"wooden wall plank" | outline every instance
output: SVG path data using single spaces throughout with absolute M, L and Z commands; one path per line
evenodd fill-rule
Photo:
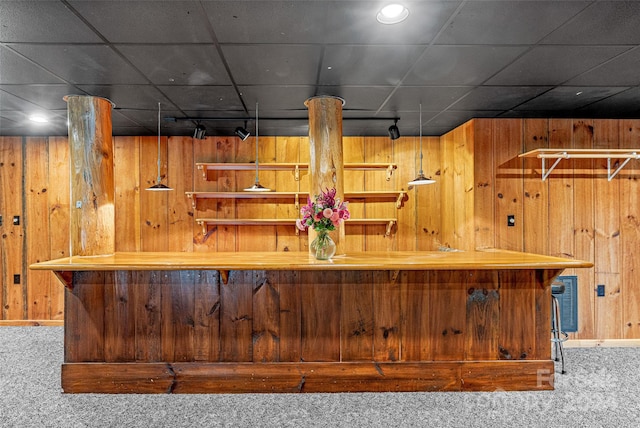
M 275 271 L 253 271 L 253 310 L 252 331 L 253 343 L 252 362 L 275 362 L 279 361 L 280 328 L 280 299 L 278 287 L 278 283 L 281 272 Z
M 332 271 L 323 272 L 322 281 L 318 281 L 318 272 L 300 271 L 301 317 L 301 361 L 340 361 L 340 311 L 341 293 L 340 284 L 341 276 L 340 272 Z M 336 311 L 326 311 L 326 308 L 336 308 Z
M 105 291 L 104 298 L 105 304 L 104 357 L 106 362 L 120 362 L 135 361 L 135 337 L 136 332 L 135 313 L 133 289 L 135 285 L 135 273 L 131 271 L 108 272 L 105 278 Z
M 194 168 L 196 163 L 233 162 L 235 158 L 235 138 L 213 137 L 208 137 L 203 140 L 193 139 L 193 150 Z M 235 191 L 235 176 L 232 171 L 208 171 L 206 181 L 203 175 L 204 171 L 196 170 L 194 174 L 193 191 Z M 217 218 L 220 212 L 226 213 L 230 208 L 233 215 L 234 201 L 230 199 L 220 200 L 206 199 L 199 201 L 194 213 L 194 218 Z M 218 251 L 218 240 L 220 233 L 219 229 L 211 227 L 204 233 L 202 226 L 194 223 L 193 237 L 194 251 Z M 229 251 L 235 251 L 235 240 L 229 245 Z M 222 239 L 226 244 L 229 240 Z M 233 236 L 235 238 L 235 228 Z
M 300 144 L 300 137 L 276 137 L 276 150 L 275 161 L 288 163 L 299 162 Z M 294 226 L 286 225 L 284 226 L 276 226 L 276 251 L 306 251 L 306 246 L 303 250 L 300 246 L 301 237 Z M 300 191 L 300 181 L 295 180 L 294 171 L 274 171 L 275 190 L 287 192 L 295 192 Z M 276 201 L 276 218 L 291 219 L 300 217 L 300 212 L 291 201 Z M 301 198 L 299 201 L 301 205 L 305 204 L 307 198 Z
M 541 254 L 548 254 L 548 231 L 548 181 L 542 181 L 540 171 L 540 160 L 536 158 L 525 158 L 523 162 L 524 171 L 523 214 L 524 251 Z M 524 142 L 524 153 L 539 148 L 548 148 L 548 119 L 526 119 L 523 124 L 524 132 L 523 138 Z
M 50 260 L 69 256 L 70 246 L 69 221 L 70 199 L 70 190 L 69 145 L 66 137 L 49 137 L 49 189 L 47 193 L 48 197 L 50 230 Z M 51 318 L 55 320 L 62 320 L 64 316 L 65 289 L 55 277 L 52 281 L 51 296 Z
M 2 279 L 1 318 L 5 320 L 21 320 L 26 318 L 26 290 L 23 259 L 24 246 L 23 185 L 23 140 L 19 137 L 4 137 L 0 142 L 0 193 L 2 197 L 1 211 L 3 222 L 0 246 L 0 256 Z M 14 215 L 20 219 L 19 225 L 13 224 Z M 19 275 L 18 283 L 14 282 L 15 275 Z
M 365 162 L 365 152 L 367 148 L 364 137 L 343 137 L 343 157 L 344 163 L 360 163 Z M 345 228 L 345 241 L 344 246 L 345 252 L 358 251 L 366 251 L 365 227 L 362 225 L 351 225 L 347 226 L 343 225 Z M 361 191 L 365 190 L 365 172 L 354 170 L 344 170 L 344 188 L 345 192 L 352 191 Z M 352 218 L 366 218 L 366 202 L 362 199 L 348 198 L 350 214 Z
M 193 146 L 194 139 L 190 137 L 170 137 L 168 143 L 168 175 L 167 184 L 174 190 L 168 193 L 168 251 L 193 252 L 193 242 L 194 214 L 190 202 L 184 192 L 193 190 L 195 172 Z M 201 179 L 200 175 L 197 179 Z
M 574 255 L 576 259 L 594 261 L 595 241 L 594 237 L 595 205 L 594 181 L 603 179 L 597 178 L 593 160 L 584 159 L 574 161 L 574 248 Z M 580 319 L 577 333 L 571 335 L 572 338 L 593 337 L 594 319 L 594 269 L 574 269 L 565 271 L 563 275 L 578 275 L 578 311 Z M 575 120 L 573 126 L 573 147 L 577 149 L 590 149 L 594 147 L 594 138 L 599 139 L 610 132 L 602 132 L 610 122 L 587 120 Z
M 467 290 L 466 316 L 464 355 L 464 360 L 489 360 L 498 358 L 500 314 L 500 298 L 498 273 L 494 271 L 477 271 L 472 273 Z
M 424 283 L 429 285 L 429 332 L 428 336 L 433 339 L 427 355 L 423 355 L 423 359 L 460 361 L 464 359 L 465 345 L 465 329 L 467 325 L 467 313 L 463 311 L 452 311 L 451 307 L 464 308 L 467 298 L 467 282 L 470 272 L 462 271 L 430 271 L 426 272 L 428 279 Z
M 620 277 L 621 244 L 620 239 L 620 176 L 610 181 L 605 180 L 607 168 L 606 160 L 602 159 L 593 161 L 595 165 L 594 200 L 598 202 L 595 211 L 594 242 L 594 264 L 596 285 L 605 284 L 605 297 L 596 297 L 595 305 L 596 335 L 597 339 L 608 338 L 622 338 L 622 305 Z M 594 142 L 594 148 L 619 148 L 619 125 L 613 121 L 601 122 Z
M 194 309 L 194 361 L 219 361 L 220 357 L 220 280 L 218 271 L 198 271 L 195 275 L 195 295 L 196 297 Z
M 73 278 L 74 284 L 84 284 L 80 287 L 75 287 L 68 297 L 73 303 L 67 305 L 68 321 L 65 327 L 65 362 L 88 362 L 104 360 L 104 314 L 105 280 L 111 274 L 103 272 L 75 272 Z
M 140 137 L 114 137 L 115 210 L 115 224 L 116 238 L 115 247 L 116 251 L 141 251 L 141 232 L 140 175 L 139 171 L 140 165 Z
M 50 231 L 47 193 L 49 180 L 48 142 L 46 138 L 33 138 L 27 138 L 24 162 L 25 162 L 25 170 L 29 172 L 25 176 L 25 208 L 24 221 L 26 233 L 25 238 L 26 265 L 48 260 L 50 255 Z M 37 320 L 44 320 L 51 319 L 51 284 L 53 279 L 50 272 L 43 272 L 26 269 L 26 277 L 24 282 L 26 286 L 26 298 L 27 308 L 26 319 Z
M 408 183 L 415 178 L 416 171 L 414 167 L 416 156 L 414 137 L 402 137 L 392 142 L 393 148 L 393 161 L 399 167 L 393 173 L 391 180 L 395 183 L 389 190 L 398 190 L 407 192 L 400 209 L 396 209 L 396 216 L 398 223 L 403 225 L 403 227 L 395 226 L 395 234 L 396 248 L 400 251 L 416 251 L 418 240 L 417 228 L 418 218 L 416 214 L 417 207 L 416 200 L 417 191 L 409 191 L 409 187 Z M 428 212 L 431 215 L 433 209 L 433 205 Z M 426 143 L 423 147 L 423 152 L 426 147 Z M 428 218 L 433 218 L 429 214 Z M 427 152 L 428 156 L 432 154 Z
M 500 358 L 511 360 L 529 359 L 535 356 L 536 322 L 535 276 L 535 271 L 499 271 L 499 278 L 500 284 L 509 284 L 509 286 L 500 286 L 500 320 L 499 347 Z
M 168 247 L 168 192 L 161 192 L 147 191 L 146 189 L 156 183 L 158 174 L 157 169 L 158 156 L 157 137 L 140 137 L 140 182 L 144 188 L 140 193 L 140 205 L 145 208 L 141 212 L 141 251 L 166 251 Z M 166 184 L 167 168 L 167 137 L 161 137 L 160 157 L 161 167 L 160 171 L 162 183 Z
M 374 361 L 398 361 L 400 358 L 400 330 L 401 322 L 400 317 L 401 313 L 400 302 L 400 285 L 398 281 L 398 272 L 391 273 L 382 271 L 372 271 L 373 291 L 374 323 L 373 341 Z
M 640 287 L 636 278 L 640 272 L 640 258 L 637 253 L 640 243 L 640 161 L 631 161 L 622 172 L 620 178 L 620 202 L 621 262 L 622 329 L 622 337 L 635 339 L 640 338 Z M 619 120 L 620 147 L 640 149 L 640 121 L 634 120 Z
M 195 299 L 194 290 L 195 276 L 193 271 L 166 271 L 161 273 L 160 283 L 161 287 L 161 346 L 162 360 L 171 362 L 188 361 L 194 361 L 194 311 Z
M 475 184 L 474 195 L 475 225 L 475 235 L 474 244 L 476 248 L 481 247 L 487 247 L 492 248 L 496 247 L 495 220 L 495 207 L 494 203 L 495 199 L 495 168 L 493 154 L 494 150 L 493 123 L 492 119 L 473 119 L 474 128 L 474 156 L 475 160 L 474 171 Z
M 523 152 L 523 119 L 495 119 L 493 132 L 494 140 L 494 152 L 496 207 L 496 246 L 502 249 L 522 251 L 524 242 L 523 229 L 524 214 L 523 209 L 523 185 L 522 178 L 523 172 L 522 159 L 517 156 Z M 515 215 L 515 225 L 510 226 L 506 223 L 508 215 Z
M 134 291 L 133 300 L 135 307 L 135 358 L 137 362 L 154 362 L 162 360 L 161 337 L 161 294 L 162 280 L 159 272 L 137 271 L 133 274 L 136 285 Z
M 454 189 L 455 139 L 455 133 L 452 131 L 441 137 L 441 163 L 442 163 L 440 188 L 441 192 L 441 211 L 440 240 L 437 244 L 439 247 L 450 248 L 455 245 L 455 204 L 451 202 L 455 199 Z
M 430 306 L 429 301 L 430 296 L 429 288 L 424 286 L 426 282 L 425 277 L 425 272 L 417 271 L 401 271 L 399 276 L 400 298 L 400 360 L 405 361 L 412 360 L 431 359 L 430 350 L 431 344 L 425 331 L 429 326 L 429 310 Z
M 364 227 L 365 245 L 366 251 L 391 251 L 397 248 L 395 234 L 385 235 L 386 231 L 386 225 L 368 225 Z M 393 145 L 390 139 L 378 137 L 365 137 L 365 162 L 386 163 L 393 163 Z M 387 200 L 380 201 L 373 199 L 368 199 L 365 203 L 365 216 L 368 218 L 396 218 L 396 211 L 394 203 Z M 386 181 L 383 169 L 382 170 L 365 171 L 365 190 L 395 190 L 395 181 L 393 177 L 390 181 Z
M 287 272 L 279 272 L 278 287 L 280 310 L 280 330 L 279 361 L 283 362 L 288 361 L 292 362 L 297 361 L 301 361 L 301 296 L 299 282 L 299 273 L 295 271 Z
M 415 223 L 416 235 L 416 251 L 430 251 L 437 250 L 442 240 L 442 221 L 444 217 L 441 212 L 441 208 L 444 202 L 442 198 L 443 186 L 442 182 L 444 177 L 441 171 L 444 164 L 442 157 L 442 146 L 438 137 L 422 137 L 422 151 L 423 155 L 422 166 L 425 176 L 430 177 L 437 183 L 424 186 L 409 186 L 408 182 L 414 179 L 420 170 L 420 149 L 419 138 L 414 138 L 413 154 L 417 153 L 417 163 L 415 156 L 409 163 L 398 163 L 398 170 L 409 170 L 412 174 L 403 176 L 403 185 L 407 187 L 409 200 L 414 200 L 414 209 L 410 211 L 411 205 L 401 209 L 402 213 L 398 215 L 398 231 L 404 230 L 408 223 L 409 230 Z M 417 169 L 413 169 L 409 166 L 415 164 Z M 402 234 L 397 237 L 401 239 Z
M 341 315 L 340 324 L 341 332 L 340 336 L 341 346 L 341 361 L 373 361 L 374 329 L 374 299 L 372 272 L 368 271 L 349 271 L 342 273 L 341 288 L 341 301 L 340 305 Z
M 252 339 L 253 285 L 254 280 L 251 271 L 231 271 L 228 278 L 228 282 L 221 285 L 220 329 L 221 347 L 221 361 L 252 361 Z

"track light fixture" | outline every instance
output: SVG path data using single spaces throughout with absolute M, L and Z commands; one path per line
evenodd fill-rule
M 206 129 L 202 124 L 198 123 L 194 131 L 193 138 L 198 139 L 200 140 L 205 139 Z
M 247 125 L 245 120 L 245 122 L 244 127 L 237 127 L 234 132 L 242 141 L 244 141 L 250 136 L 250 132 L 247 131 L 246 128 Z
M 394 119 L 394 124 L 389 127 L 388 130 L 389 135 L 391 140 L 396 140 L 400 137 L 400 133 L 397 124 L 398 119 Z

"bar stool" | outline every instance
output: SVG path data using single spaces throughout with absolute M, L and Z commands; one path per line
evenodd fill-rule
M 565 285 L 561 282 L 555 282 L 551 284 L 552 304 L 552 336 L 551 341 L 555 349 L 555 361 L 561 361 L 561 374 L 566 374 L 565 368 L 564 351 L 563 344 L 568 338 L 568 334 L 562 330 L 561 326 L 560 307 L 557 295 L 562 295 L 565 291 Z

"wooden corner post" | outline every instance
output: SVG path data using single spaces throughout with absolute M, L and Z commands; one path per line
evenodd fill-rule
M 68 113 L 68 133 L 70 153 L 70 182 L 71 204 L 70 227 L 70 257 L 77 256 L 111 254 L 115 252 L 114 171 L 111 110 L 113 106 L 112 102 L 103 98 L 88 96 L 71 95 L 64 98 L 67 103 Z
M 344 201 L 344 177 L 342 126 L 342 107 L 345 101 L 339 97 L 329 96 L 318 96 L 307 99 L 305 103 L 309 112 L 309 140 L 310 148 L 309 167 L 310 185 L 309 194 L 312 198 L 328 188 L 336 188 L 336 196 Z M 336 255 L 344 254 L 345 230 L 344 232 L 344 223 L 330 234 L 337 246 Z M 309 228 L 309 244 L 315 237 L 315 231 Z

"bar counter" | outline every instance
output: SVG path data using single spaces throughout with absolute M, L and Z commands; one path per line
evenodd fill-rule
M 54 271 L 65 286 L 65 351 L 61 385 L 65 392 L 133 393 L 322 392 L 355 391 L 469 391 L 553 389 L 554 368 L 550 342 L 550 282 L 566 268 L 592 267 L 589 262 L 501 250 L 467 252 L 378 252 L 352 253 L 321 262 L 304 253 L 289 252 L 241 253 L 120 253 L 97 256 L 80 256 L 37 263 L 30 268 Z

